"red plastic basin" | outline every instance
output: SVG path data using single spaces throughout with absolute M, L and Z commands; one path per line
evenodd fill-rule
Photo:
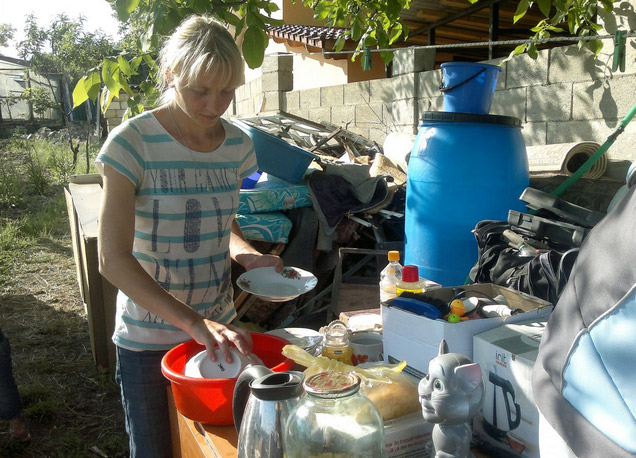
M 233 393 L 237 378 L 225 379 L 205 379 L 186 377 L 183 373 L 185 365 L 189 359 L 206 348 L 193 340 L 178 345 L 167 352 L 162 361 L 162 373 L 170 381 L 176 409 L 189 419 L 205 424 L 220 425 L 233 425 L 232 405 Z M 254 353 L 263 361 L 264 365 L 276 372 L 289 371 L 295 362 L 282 355 L 282 348 L 290 342 L 277 336 L 260 333 L 251 333 L 254 345 Z

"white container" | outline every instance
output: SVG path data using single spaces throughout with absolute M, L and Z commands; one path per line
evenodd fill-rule
M 442 339 L 447 341 L 450 352 L 463 354 L 471 359 L 473 358 L 473 336 L 477 334 L 501 325 L 534 319 L 538 320 L 547 319 L 551 312 L 552 308 L 549 302 L 515 290 L 491 284 L 477 284 L 463 286 L 439 288 L 427 291 L 424 295 L 450 302 L 453 298 L 454 292 L 459 288 L 479 291 L 493 297 L 499 294 L 503 295 L 512 308 L 520 308 L 526 312 L 507 317 L 486 318 L 450 323 L 445 320 L 435 320 L 386 304 L 382 305 L 384 360 L 389 363 L 396 363 L 405 360 L 407 364 L 405 372 L 419 379 L 427 373 L 430 360 L 438 355 L 439 345 Z
M 537 458 L 541 457 L 539 446 L 540 423 L 539 412 L 534 401 L 531 384 L 531 376 L 538 352 L 541 338 L 545 329 L 546 320 L 532 320 L 514 324 L 509 324 L 475 335 L 473 349 L 473 362 L 480 364 L 485 390 L 485 396 L 481 411 L 473 420 L 473 432 L 485 442 L 510 454 L 525 458 Z M 566 458 L 566 454 L 556 456 Z
M 434 424 L 426 422 L 423 418 L 420 410 L 402 417 L 390 420 L 384 422 L 384 427 L 386 451 L 386 458 L 408 458 L 429 456 L 425 453 L 430 450 L 429 444 L 431 440 Z

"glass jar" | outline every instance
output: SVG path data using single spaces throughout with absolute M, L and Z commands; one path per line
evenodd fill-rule
M 346 324 L 341 321 L 337 320 L 330 323 L 324 332 L 324 338 L 323 342 L 322 355 L 335 360 L 351 365 L 352 361 L 351 357 L 352 353 L 349 340 L 349 330 Z
M 384 427 L 382 417 L 374 404 L 366 397 L 359 392 L 360 378 L 354 372 L 346 373 L 329 371 L 316 374 L 305 380 L 304 387 L 306 394 L 293 409 L 287 423 L 284 444 L 286 458 L 385 458 Z

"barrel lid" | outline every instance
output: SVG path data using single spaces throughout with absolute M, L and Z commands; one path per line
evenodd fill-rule
M 452 112 L 424 112 L 422 116 L 422 122 L 431 121 L 454 122 L 460 122 L 483 123 L 520 127 L 522 124 L 520 119 L 514 117 L 498 115 Z

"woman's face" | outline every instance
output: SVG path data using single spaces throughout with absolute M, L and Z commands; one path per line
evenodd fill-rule
M 178 78 L 175 79 L 175 101 L 182 111 L 188 115 L 195 124 L 203 128 L 210 128 L 217 124 L 220 118 L 228 108 L 234 96 L 235 91 L 235 87 L 219 87 L 218 80 L 214 74 L 207 74 L 186 85 Z

